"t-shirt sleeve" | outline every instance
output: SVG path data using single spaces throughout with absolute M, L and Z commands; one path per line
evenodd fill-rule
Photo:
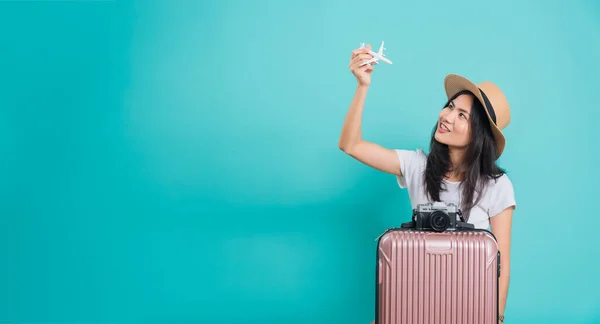
M 516 209 L 516 203 L 514 189 L 513 185 L 510 179 L 505 175 L 504 175 L 497 179 L 493 192 L 491 204 L 489 211 L 489 216 L 492 217 L 497 215 L 505 209 L 512 206 Z
M 403 176 L 396 176 L 398 184 L 401 188 L 407 188 L 414 180 L 415 182 L 418 177 L 417 171 L 420 170 L 422 162 L 422 154 L 420 150 L 412 151 L 414 150 L 404 150 L 398 149 L 395 150 L 399 160 L 400 164 L 400 170 Z

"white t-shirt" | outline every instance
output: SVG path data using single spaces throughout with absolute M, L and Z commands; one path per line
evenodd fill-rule
M 480 229 L 489 229 L 489 218 L 495 216 L 506 208 L 512 206 L 516 206 L 513 187 L 509 178 L 505 174 L 495 180 L 490 180 L 488 187 L 483 193 L 484 195 L 477 205 L 472 208 L 468 222 Z M 395 150 L 399 159 L 401 168 L 402 176 L 396 176 L 398 184 L 401 188 L 408 188 L 408 192 L 412 207 L 415 208 L 419 204 L 432 202 L 425 191 L 424 176 L 424 171 L 426 166 L 427 156 L 422 150 Z M 440 193 L 440 201 L 448 203 L 453 203 L 460 207 L 462 193 L 460 189 L 460 182 L 453 182 L 445 180 Z M 447 190 L 443 190 L 444 186 Z

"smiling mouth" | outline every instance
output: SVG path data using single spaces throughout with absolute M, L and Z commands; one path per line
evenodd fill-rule
M 439 127 L 443 130 L 449 132 L 450 132 L 449 128 L 444 124 L 440 122 Z

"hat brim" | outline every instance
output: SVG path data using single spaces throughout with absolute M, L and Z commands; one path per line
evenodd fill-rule
M 501 156 L 504 150 L 506 140 L 500 129 L 495 124 L 489 113 L 489 109 L 486 105 L 482 95 L 478 87 L 471 81 L 461 76 L 454 74 L 449 74 L 444 81 L 444 86 L 448 99 L 450 98 L 460 91 L 467 90 L 474 94 L 474 95 L 480 102 L 483 106 L 489 121 L 496 145 L 497 159 Z

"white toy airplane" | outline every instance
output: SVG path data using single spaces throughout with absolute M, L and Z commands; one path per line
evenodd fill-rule
M 384 42 L 382 40 L 382 43 L 377 53 L 372 50 L 368 52 L 373 56 L 373 58 L 369 60 L 362 63 L 361 66 L 368 64 L 370 65 L 373 62 L 377 62 L 375 61 L 381 60 L 389 64 L 393 64 L 392 63 L 389 59 L 385 58 L 385 54 L 383 54 L 383 50 L 385 50 L 384 46 Z M 365 48 L 365 44 L 361 42 L 360 47 L 361 48 Z

